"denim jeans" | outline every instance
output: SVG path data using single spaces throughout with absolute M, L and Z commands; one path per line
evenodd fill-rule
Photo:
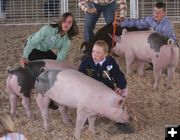
M 92 40 L 94 33 L 93 35 L 93 31 L 94 29 L 98 19 L 102 12 L 105 19 L 106 24 L 113 22 L 116 8 L 116 3 L 115 1 L 107 5 L 99 5 L 94 3 L 90 3 L 87 5 L 91 8 L 95 7 L 97 10 L 97 14 L 91 14 L 87 13 L 85 16 L 84 33 L 84 41 L 86 42 L 90 42 Z

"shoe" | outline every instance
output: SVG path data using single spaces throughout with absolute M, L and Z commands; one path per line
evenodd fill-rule
M 57 110 L 58 109 L 58 105 L 56 104 L 57 103 L 51 100 L 49 105 L 49 109 L 50 108 L 54 110 Z
M 116 123 L 116 125 L 117 129 L 121 131 L 126 134 L 129 134 L 134 132 L 134 129 L 129 125 L 131 124 L 123 123 Z

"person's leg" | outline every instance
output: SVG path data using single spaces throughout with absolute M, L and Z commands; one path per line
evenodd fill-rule
M 43 52 L 36 49 L 34 49 L 29 56 L 29 58 L 28 58 L 31 62 L 33 60 L 48 59 L 52 59 L 56 60 L 57 57 L 56 54 L 55 54 L 50 50 L 46 52 Z M 50 100 L 49 107 L 50 108 L 54 110 L 58 109 L 58 105 L 54 101 Z
M 95 7 L 96 8 L 98 13 L 96 14 L 89 14 L 89 13 L 85 15 L 84 31 L 84 41 L 86 42 L 90 42 L 92 40 L 93 36 L 93 31 L 95 27 L 97 21 L 101 13 L 101 6 L 98 5 L 93 3 L 89 3 L 88 7 L 89 6 L 91 8 Z
M 55 60 L 57 56 L 50 50 L 46 52 L 43 52 L 36 49 L 34 49 L 31 53 L 28 58 L 31 62 L 33 60 L 48 59 L 54 59 Z
M 102 10 L 103 14 L 103 15 L 105 19 L 106 24 L 108 24 L 114 21 L 114 19 L 116 8 L 116 2 L 115 1 L 110 4 L 103 6 Z

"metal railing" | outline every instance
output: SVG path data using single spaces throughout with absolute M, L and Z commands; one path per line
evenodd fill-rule
M 78 1 L 76 0 L 0 0 L 0 24 L 7 24 L 5 25 L 14 24 L 12 25 L 19 24 L 44 24 L 52 22 L 57 22 L 59 18 L 60 15 L 66 11 L 69 11 L 73 13 L 79 25 L 84 23 L 84 12 L 82 12 L 78 5 Z M 148 15 L 151 15 L 154 6 L 157 1 L 155 0 L 127 0 L 128 9 L 128 13 L 127 17 L 130 17 L 130 12 L 133 18 L 132 14 L 136 15 L 141 18 Z M 178 0 L 164 0 L 164 1 L 167 5 L 167 14 L 173 22 L 179 22 L 180 24 L 180 1 Z M 100 20 L 99 18 L 98 23 L 104 23 L 104 20 L 101 14 Z M 135 7 L 134 3 L 136 2 L 138 3 Z M 5 1 L 5 5 L 3 5 L 3 1 Z M 133 9 L 136 8 L 136 10 Z M 133 12 L 135 11 L 136 13 Z

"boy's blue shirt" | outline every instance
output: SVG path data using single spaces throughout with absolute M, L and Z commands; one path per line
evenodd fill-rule
M 160 33 L 174 40 L 177 40 L 176 36 L 174 32 L 173 26 L 171 22 L 166 15 L 160 22 L 155 21 L 154 17 L 152 16 L 147 16 L 147 17 L 136 19 L 127 19 L 121 23 L 121 27 L 136 27 L 140 29 L 147 28 L 153 28 L 155 31 Z

